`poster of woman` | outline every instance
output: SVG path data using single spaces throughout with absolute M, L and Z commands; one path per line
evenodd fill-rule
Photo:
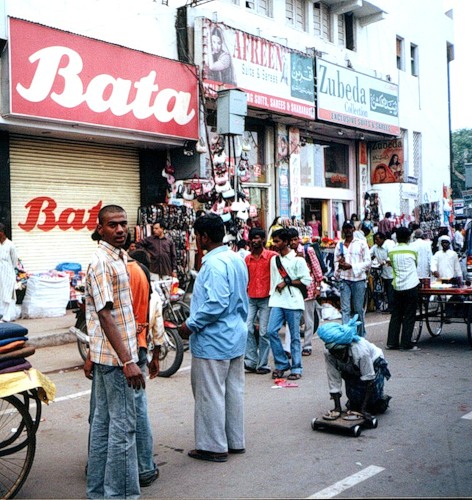
M 211 23 L 207 27 L 207 39 L 209 40 L 208 49 L 206 54 L 205 67 L 207 78 L 214 81 L 234 85 L 236 85 L 236 81 L 231 52 L 227 38 L 232 34 L 230 30 L 225 30 L 224 25 L 219 25 Z
M 404 178 L 405 174 L 403 164 L 403 142 L 401 138 L 393 141 L 383 141 L 372 144 L 370 153 L 371 165 L 371 184 L 378 184 L 404 182 Z

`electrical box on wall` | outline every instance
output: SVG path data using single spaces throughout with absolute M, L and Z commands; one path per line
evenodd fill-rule
M 217 134 L 244 135 L 245 118 L 247 114 L 247 97 L 246 93 L 238 89 L 227 89 L 218 92 L 217 111 Z

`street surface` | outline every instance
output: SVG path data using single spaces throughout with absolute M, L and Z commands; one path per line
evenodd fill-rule
M 303 377 L 295 388 L 275 388 L 269 375 L 246 374 L 246 454 L 230 456 L 227 463 L 202 462 L 189 458 L 186 453 L 194 447 L 193 432 L 193 399 L 190 383 L 190 354 L 186 352 L 182 368 L 172 378 L 147 381 L 149 408 L 155 439 L 156 460 L 160 469 L 160 478 L 149 487 L 142 489 L 142 498 L 182 499 L 189 498 L 343 498 L 472 497 L 472 416 L 471 351 L 463 324 L 445 325 L 441 337 L 433 338 L 424 331 L 419 343 L 421 352 L 384 351 L 393 377 L 386 384 L 386 393 L 392 396 L 389 410 L 378 418 L 378 429 L 365 429 L 359 438 L 313 431 L 311 425 L 312 418 L 332 408 L 328 393 L 321 341 L 315 337 L 313 356 L 303 358 Z M 38 433 L 36 457 L 30 474 L 17 498 L 85 498 L 85 466 L 87 455 L 88 413 L 90 382 L 83 376 L 81 359 L 74 342 L 60 346 L 39 348 L 31 359 L 33 366 L 49 376 L 57 386 L 57 400 L 44 408 Z M 367 317 L 367 338 L 384 349 L 389 316 L 369 313 Z

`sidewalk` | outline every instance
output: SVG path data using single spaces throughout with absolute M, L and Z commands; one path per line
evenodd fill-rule
M 28 330 L 28 343 L 36 347 L 45 347 L 61 345 L 67 343 L 76 341 L 76 335 L 69 333 L 69 328 L 75 325 L 75 315 L 72 309 L 67 309 L 65 315 L 59 317 L 43 318 L 27 319 L 19 318 L 14 322 L 24 327 Z

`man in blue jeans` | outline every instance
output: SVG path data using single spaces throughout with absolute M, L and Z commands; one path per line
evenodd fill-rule
M 272 373 L 272 379 L 283 377 L 285 371 L 290 370 L 289 380 L 299 380 L 302 375 L 302 362 L 300 332 L 300 320 L 304 310 L 304 298 L 300 289 L 300 285 L 309 286 L 312 280 L 305 259 L 296 255 L 295 251 L 290 248 L 291 235 L 287 229 L 280 229 L 273 232 L 272 237 L 273 244 L 279 255 L 271 258 L 270 291 L 269 305 L 271 309 L 268 327 L 269 338 L 275 363 L 275 368 Z M 291 336 L 291 363 L 283 347 L 279 335 L 279 331 L 286 322 L 289 328 Z
M 91 396 L 96 403 L 91 425 L 87 475 L 87 498 L 138 498 L 140 494 L 136 440 L 136 412 L 134 391 L 145 389 L 145 380 L 138 364 L 138 354 L 136 334 L 136 326 L 132 304 L 130 283 L 126 263 L 126 254 L 123 249 L 127 239 L 128 227 L 126 212 L 118 205 L 107 205 L 99 211 L 97 230 L 101 238 L 98 248 L 87 271 L 85 291 L 87 328 L 90 339 L 90 358 L 93 363 L 93 392 Z
M 366 335 L 365 325 L 364 302 L 366 290 L 366 284 L 367 274 L 372 264 L 371 260 L 370 251 L 366 240 L 353 237 L 355 228 L 351 221 L 345 221 L 342 227 L 344 238 L 336 244 L 334 255 L 335 271 L 335 275 L 340 281 L 340 292 L 342 323 L 347 325 L 352 316 L 351 313 L 358 316 L 360 323 L 358 327 L 358 335 L 362 337 Z
M 245 368 L 248 372 L 260 374 L 267 374 L 271 371 L 268 365 L 268 361 L 270 350 L 270 344 L 267 332 L 267 328 L 270 312 L 269 303 L 270 281 L 270 261 L 277 253 L 265 248 L 266 234 L 264 230 L 260 228 L 252 228 L 249 233 L 249 239 L 251 243 L 251 253 L 245 259 L 249 274 L 248 294 L 249 298 L 249 309 L 247 321 L 248 333 L 245 356 Z M 257 319 L 259 327 L 259 336 L 257 341 L 255 333 L 255 323 Z

